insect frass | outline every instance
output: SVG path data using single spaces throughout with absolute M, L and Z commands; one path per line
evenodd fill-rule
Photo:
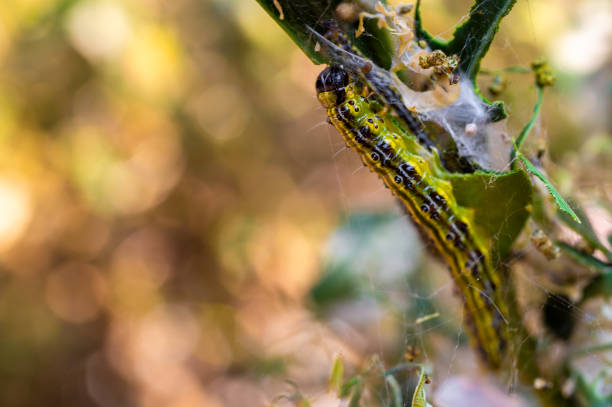
M 343 68 L 331 66 L 322 71 L 315 84 L 319 101 L 326 108 L 330 121 L 342 135 L 347 145 L 357 152 L 366 166 L 381 177 L 385 184 L 403 204 L 416 224 L 431 240 L 448 265 L 465 307 L 467 325 L 475 347 L 485 363 L 492 368 L 499 368 L 505 359 L 509 340 L 506 305 L 502 295 L 501 278 L 492 263 L 488 242 L 481 237 L 476 228 L 472 211 L 456 204 L 451 183 L 444 177 L 449 174 L 442 166 L 435 149 L 429 150 L 419 144 L 416 137 L 400 127 L 400 125 L 383 112 L 387 110 L 372 96 L 365 96 L 367 90 L 354 81 Z

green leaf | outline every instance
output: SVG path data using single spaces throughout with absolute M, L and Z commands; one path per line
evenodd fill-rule
M 508 255 L 513 243 L 522 230 L 530 214 L 529 208 L 532 198 L 532 187 L 527 173 L 521 169 L 503 173 L 492 173 L 479 171 L 472 174 L 452 174 L 450 178 L 458 204 L 475 210 L 475 218 L 482 230 L 486 233 L 489 240 L 493 242 L 493 249 L 498 259 L 503 259 Z
M 428 46 L 434 50 L 439 49 L 445 52 L 448 46 L 448 42 L 436 38 L 432 36 L 429 32 L 424 29 L 422 20 L 421 11 L 421 0 L 417 0 L 415 11 L 415 17 L 414 28 L 416 36 L 418 40 L 422 40 L 426 42 Z
M 588 299 L 602 296 L 609 299 L 612 295 L 612 265 L 607 265 L 607 271 L 603 272 L 595 277 L 583 290 L 583 296 L 582 303 Z
M 576 222 L 581 223 L 581 221 L 571 207 L 567 203 L 550 182 L 543 173 L 538 170 L 532 163 L 517 150 L 516 146 L 514 146 L 517 156 L 523 163 L 529 172 L 534 175 L 544 183 L 547 189 L 553 197 L 558 205 L 559 209 L 565 212 L 571 216 Z
M 322 311 L 337 302 L 359 297 L 363 290 L 362 282 L 355 271 L 354 259 L 357 253 L 361 252 L 369 247 L 368 241 L 386 224 L 391 221 L 392 217 L 387 214 L 356 213 L 351 216 L 336 229 L 327 245 L 333 245 L 334 239 L 343 239 L 342 244 L 347 248 L 345 253 L 338 254 L 337 250 L 333 250 L 323 261 L 321 277 L 311 289 L 310 297 L 317 311 Z
M 329 391 L 333 391 L 340 397 L 342 389 L 343 378 L 344 372 L 344 363 L 341 355 L 337 354 L 334 360 L 328 382 L 328 387 Z
M 360 287 L 359 282 L 351 271 L 350 264 L 344 264 L 324 271 L 323 275 L 319 281 L 311 288 L 310 297 L 317 309 L 322 310 L 335 302 L 357 297 L 360 292 Z
M 284 30 L 291 38 L 315 64 L 329 63 L 325 56 L 315 50 L 316 41 L 306 27 L 309 26 L 322 34 L 322 23 L 327 20 L 333 19 L 339 22 L 351 41 L 357 49 L 379 66 L 387 69 L 391 66 L 392 54 L 392 47 L 389 33 L 385 30 L 377 27 L 376 21 L 367 19 L 365 25 L 366 33 L 356 40 L 354 34 L 356 27 L 356 23 L 344 23 L 334 16 L 335 8 L 344 0 L 278 0 L 277 2 L 283 10 L 283 19 L 280 18 L 280 13 L 272 0 L 256 0 L 264 9 Z
M 588 267 L 598 273 L 583 290 L 581 302 L 583 302 L 591 298 L 602 296 L 607 298 L 612 296 L 612 264 L 603 262 L 596 258 L 580 251 L 566 243 L 558 241 L 554 243 L 565 253 L 575 261 Z
M 480 68 L 480 62 L 488 50 L 499 28 L 500 21 L 510 12 L 517 0 L 476 0 L 470 9 L 468 19 L 457 27 L 450 41 L 446 42 L 435 39 L 423 29 L 420 11 L 420 0 L 416 4 L 415 23 L 415 30 L 418 38 L 426 41 L 432 49 L 440 49 L 448 55 L 457 54 L 460 59 L 460 69 L 467 74 L 473 82 Z
M 600 250 L 607 258 L 612 260 L 612 253 L 603 244 L 599 239 L 594 231 L 592 226 L 588 218 L 582 208 L 574 202 L 570 201 L 570 205 L 580 220 L 580 222 L 576 222 L 573 218 L 564 212 L 559 211 L 558 216 L 560 220 L 577 233 L 587 242 L 593 247 Z
M 426 397 L 425 386 L 427 377 L 422 366 L 420 370 L 419 380 L 414 393 L 413 396 L 411 407 L 427 407 L 427 402 Z
M 348 405 L 348 407 L 359 407 L 360 401 L 363 391 L 364 386 L 363 381 L 359 380 L 355 385 L 352 392 Z
M 381 301 L 385 300 L 384 294 L 378 290 L 372 290 L 372 278 L 375 278 L 378 286 L 394 284 L 389 278 L 404 279 L 406 274 L 414 268 L 420 257 L 420 246 L 416 230 L 400 215 L 389 213 L 378 213 L 356 212 L 344 220 L 336 229 L 328 240 L 322 263 L 322 273 L 320 278 L 311 289 L 310 295 L 315 311 L 322 315 L 330 307 L 340 302 L 345 302 L 366 296 Z M 369 270 L 378 270 L 377 276 L 387 276 L 380 280 L 370 275 Z M 397 261 L 388 262 L 388 258 L 397 258 Z
M 332 18 L 332 12 L 337 5 L 342 0 L 328 0 L 278 1 L 283 11 L 283 20 L 279 11 L 275 5 L 273 0 L 256 0 L 264 9 L 284 30 L 290 37 L 315 64 L 325 63 L 320 54 L 314 51 L 315 43 L 305 28 L 305 24 L 315 27 L 319 21 L 326 19 Z
M 480 62 L 488 50 L 498 30 L 501 21 L 510 11 L 516 2 L 516 0 L 476 0 L 469 12 L 469 16 L 468 20 L 456 29 L 452 39 L 448 44 L 448 54 L 457 54 L 460 58 L 460 68 L 469 75 L 472 80 L 474 80 L 480 68 Z
M 340 391 L 339 398 L 343 399 L 344 398 L 348 397 L 354 389 L 354 388 L 361 387 L 363 386 L 362 379 L 359 377 L 353 377 L 343 384 Z
M 519 151 L 527 136 L 535 124 L 540 112 L 543 100 L 543 88 L 537 86 L 537 100 L 536 104 L 534 108 L 533 114 L 529 122 L 525 126 L 517 138 L 513 147 L 511 158 L 511 164 L 514 165 L 516 155 L 516 151 Z
M 578 262 L 596 271 L 606 273 L 612 273 L 612 265 L 608 263 L 603 262 L 595 257 L 582 252 L 564 242 L 556 241 L 555 244 L 573 259 Z

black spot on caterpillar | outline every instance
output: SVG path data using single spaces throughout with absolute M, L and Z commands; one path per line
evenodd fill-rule
M 500 290 L 500 274 L 492 265 L 489 247 L 485 239 L 479 235 L 471 211 L 457 204 L 450 182 L 444 178 L 445 171 L 435 149 L 431 150 L 423 146 L 414 134 L 409 134 L 400 129 L 387 117 L 381 117 L 373 111 L 366 95 L 361 94 L 363 87 L 356 83 L 343 68 L 332 66 L 325 69 L 318 77 L 316 87 L 319 101 L 326 108 L 329 119 L 342 135 L 347 145 L 358 153 L 365 165 L 379 175 L 394 195 L 398 197 L 421 230 L 432 240 L 450 268 L 451 274 L 465 307 L 467 325 L 477 351 L 490 367 L 497 368 L 501 366 L 509 337 L 507 320 L 505 316 L 507 307 Z

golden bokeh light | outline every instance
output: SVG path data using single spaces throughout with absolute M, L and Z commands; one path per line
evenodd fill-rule
M 27 185 L 21 182 L 7 178 L 0 178 L 0 212 L 2 216 L 0 220 L 0 251 L 7 250 L 20 239 L 25 232 L 32 215 L 33 210 L 31 197 Z

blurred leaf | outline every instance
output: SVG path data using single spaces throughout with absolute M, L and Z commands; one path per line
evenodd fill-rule
M 394 376 L 390 375 L 386 375 L 385 380 L 390 388 L 391 396 L 390 407 L 403 407 L 403 400 L 401 388 Z
M 608 299 L 612 294 L 612 271 L 608 270 L 608 271 L 602 273 L 596 277 L 587 285 L 583 291 L 583 297 L 582 302 L 583 302 L 591 298 L 602 296 Z
M 584 399 L 589 407 L 608 407 L 612 405 L 612 393 L 605 395 L 600 394 L 598 390 L 600 382 L 605 376 L 605 372 L 601 372 L 591 384 L 587 382 L 583 375 L 579 374 L 576 374 L 576 390 Z
M 517 156 L 523 163 L 529 172 L 534 175 L 543 182 L 548 190 L 555 200 L 560 210 L 561 210 L 569 214 L 577 223 L 581 223 L 581 221 L 571 207 L 567 203 L 550 182 L 543 173 L 538 170 L 531 162 L 518 151 L 516 152 Z M 515 145 L 515 150 L 517 150 Z
M 528 176 L 524 170 L 520 169 L 505 173 L 489 173 L 480 171 L 472 174 L 453 174 L 450 178 L 458 205 L 474 209 L 475 218 L 487 236 L 493 243 L 493 248 L 499 259 L 503 259 L 508 255 L 513 243 L 522 230 L 530 214 L 528 207 L 532 199 L 532 187 Z
M 344 398 L 348 397 L 351 393 L 351 392 L 356 386 L 361 385 L 362 379 L 359 377 L 353 377 L 347 381 L 342 385 L 341 390 L 339 396 L 340 398 Z
M 270 357 L 266 358 L 255 358 L 248 362 L 249 370 L 255 375 L 260 377 L 269 376 L 275 376 L 279 377 L 285 375 L 287 371 L 287 362 L 285 359 L 278 357 Z
M 405 278 L 405 274 L 410 271 L 419 260 L 421 252 L 417 234 L 413 227 L 400 216 L 389 213 L 355 213 L 350 216 L 334 231 L 327 244 L 327 253 L 323 261 L 322 274 L 318 282 L 311 288 L 310 297 L 318 310 L 322 311 L 337 302 L 358 298 L 371 293 L 372 277 L 370 271 L 375 270 L 377 285 L 393 285 L 397 280 Z
M 583 302 L 591 298 L 601 296 L 608 297 L 612 296 L 612 264 L 606 263 L 592 256 L 582 252 L 571 246 L 563 242 L 556 242 L 557 246 L 577 262 L 599 272 L 583 290 L 583 295 L 582 302 Z
M 604 262 L 592 256 L 582 252 L 575 248 L 563 242 L 558 241 L 554 243 L 560 248 L 560 249 L 564 251 L 574 259 L 580 263 L 589 267 L 595 270 L 604 272 L 608 271 L 612 271 L 612 265 Z
M 280 18 L 280 14 L 274 0 L 256 0 L 266 11 L 285 31 L 292 39 L 315 64 L 330 63 L 324 56 L 315 50 L 316 42 L 306 27 L 309 26 L 322 34 L 321 24 L 325 21 L 331 19 L 338 21 L 357 49 L 379 66 L 387 69 L 391 66 L 392 48 L 388 31 L 378 28 L 375 21 L 365 20 L 366 34 L 355 40 L 354 34 L 356 23 L 351 24 L 345 23 L 336 18 L 334 12 L 336 8 L 344 0 L 315 0 L 277 1 L 283 12 L 283 19 Z
M 345 299 L 356 297 L 360 291 L 358 282 L 348 265 L 344 266 L 340 266 L 330 270 L 325 270 L 322 277 L 312 288 L 310 292 L 310 297 L 318 308 L 324 308 L 334 302 Z
M 558 215 L 559 219 L 583 238 L 593 247 L 599 249 L 608 259 L 612 259 L 612 254 L 601 242 L 594 231 L 591 223 L 582 208 L 577 203 L 570 201 L 571 206 L 579 220 L 577 223 L 571 216 L 564 212 L 559 211 Z
M 334 391 L 339 397 L 342 390 L 342 386 L 344 371 L 344 364 L 342 356 L 340 354 L 336 354 L 328 382 L 328 387 L 329 391 Z
M 363 381 L 359 380 L 355 385 L 352 390 L 352 394 L 349 401 L 348 406 L 349 407 L 359 407 L 361 398 L 363 391 Z
M 420 370 L 419 380 L 414 393 L 411 405 L 411 407 L 427 407 L 427 402 L 426 397 L 425 386 L 427 379 L 427 374 L 426 376 L 423 366 Z

